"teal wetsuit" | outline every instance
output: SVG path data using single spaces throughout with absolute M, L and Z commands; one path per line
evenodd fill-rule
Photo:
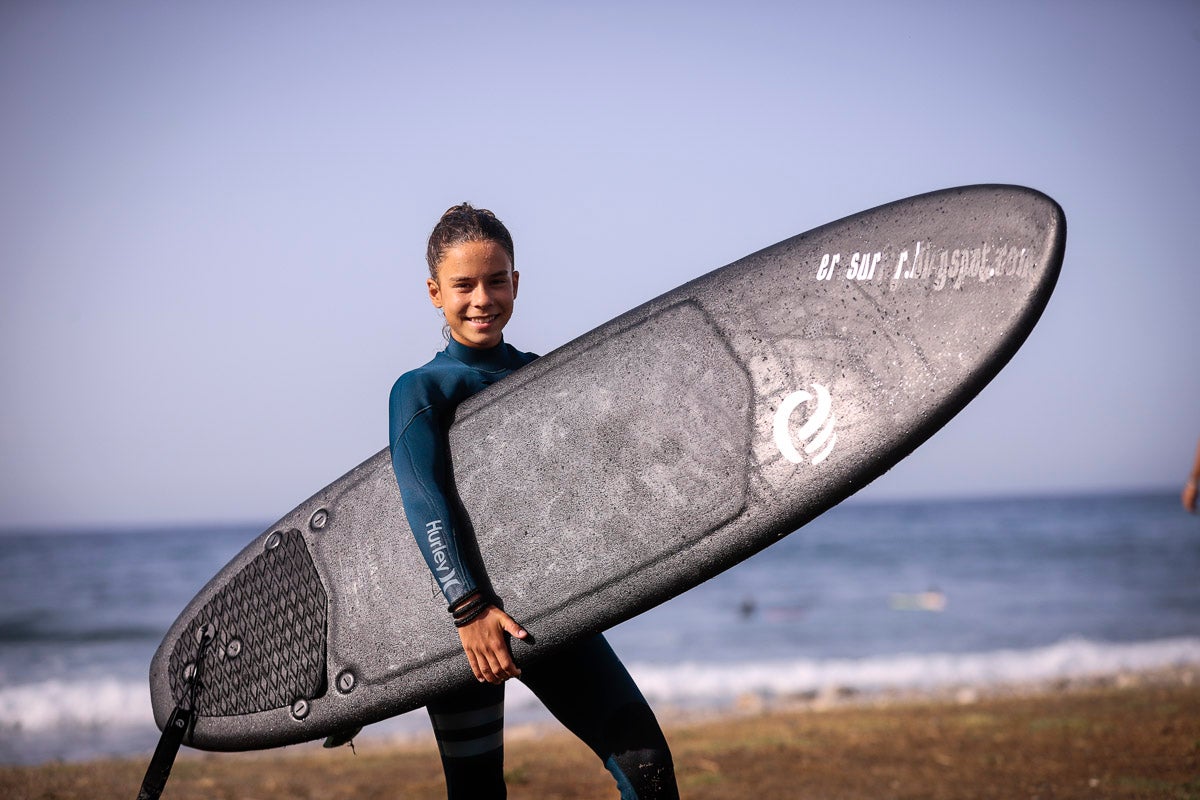
M 471 570 L 461 554 L 448 493 L 449 480 L 445 438 L 451 415 L 459 403 L 536 358 L 534 354 L 521 352 L 505 343 L 486 350 L 468 347 L 452 339 L 446 348 L 421 368 L 404 374 L 395 382 L 390 395 L 390 445 L 393 468 L 401 491 L 404 508 L 415 538 L 429 567 L 449 605 L 453 605 L 478 588 Z
M 399 377 L 390 395 L 390 446 L 393 465 L 409 524 L 432 574 L 450 607 L 479 587 L 471 565 L 464 559 L 448 491 L 447 433 L 451 415 L 459 403 L 536 358 L 502 342 L 492 349 L 475 349 L 453 340 L 427 364 Z M 554 715 L 593 750 L 616 779 L 623 800 L 677 799 L 678 795 L 669 749 L 651 709 L 603 636 L 597 635 L 522 668 L 521 679 Z M 506 797 L 503 775 L 503 686 L 482 683 L 430 703 L 428 710 L 439 745 L 450 800 Z

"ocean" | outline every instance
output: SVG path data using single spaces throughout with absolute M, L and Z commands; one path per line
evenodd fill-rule
M 1182 512 L 1175 494 L 1146 494 L 904 502 L 849 501 L 734 569 L 608 632 L 608 637 L 656 709 L 706 710 L 794 696 L 914 690 L 966 689 L 1112 675 L 1133 670 L 1200 665 L 1200 520 Z M 227 527 L 0 533 L 0 764 L 148 755 L 158 738 L 150 713 L 147 671 L 152 652 L 176 615 L 207 579 L 265 527 L 253 524 Z M 363 736 L 425 735 L 428 723 L 420 710 L 368 728 Z M 508 690 L 509 721 L 549 719 L 523 686 Z

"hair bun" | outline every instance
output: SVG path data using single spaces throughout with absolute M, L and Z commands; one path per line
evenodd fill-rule
M 470 203 L 465 202 L 451 207 L 444 212 L 432 231 L 428 241 L 426 257 L 431 276 L 436 280 L 438 265 L 449 248 L 468 242 L 492 241 L 501 246 L 509 256 L 510 262 L 515 265 L 514 250 L 511 234 L 491 210 L 474 208 Z

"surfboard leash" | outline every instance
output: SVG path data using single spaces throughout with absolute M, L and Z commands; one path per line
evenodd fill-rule
M 190 676 L 185 676 L 187 687 L 185 695 L 187 708 L 181 703 L 176 705 L 168 718 L 146 772 L 136 800 L 159 800 L 169 777 L 183 739 L 192 732 L 197 718 L 197 697 L 201 687 L 201 678 L 205 654 L 210 643 L 216 637 L 210 626 L 204 625 L 197 632 L 198 643 L 194 667 Z

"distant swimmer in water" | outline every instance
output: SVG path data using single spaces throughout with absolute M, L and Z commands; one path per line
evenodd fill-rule
M 946 606 L 946 595 L 935 587 L 931 587 L 927 591 L 915 594 L 893 594 L 890 603 L 892 610 L 912 610 L 938 612 L 944 611 Z
M 1189 477 L 1184 486 L 1181 497 L 1183 508 L 1190 513 L 1196 513 L 1197 503 L 1198 482 L 1200 482 L 1200 443 L 1198 443 L 1195 457 L 1192 469 Z

